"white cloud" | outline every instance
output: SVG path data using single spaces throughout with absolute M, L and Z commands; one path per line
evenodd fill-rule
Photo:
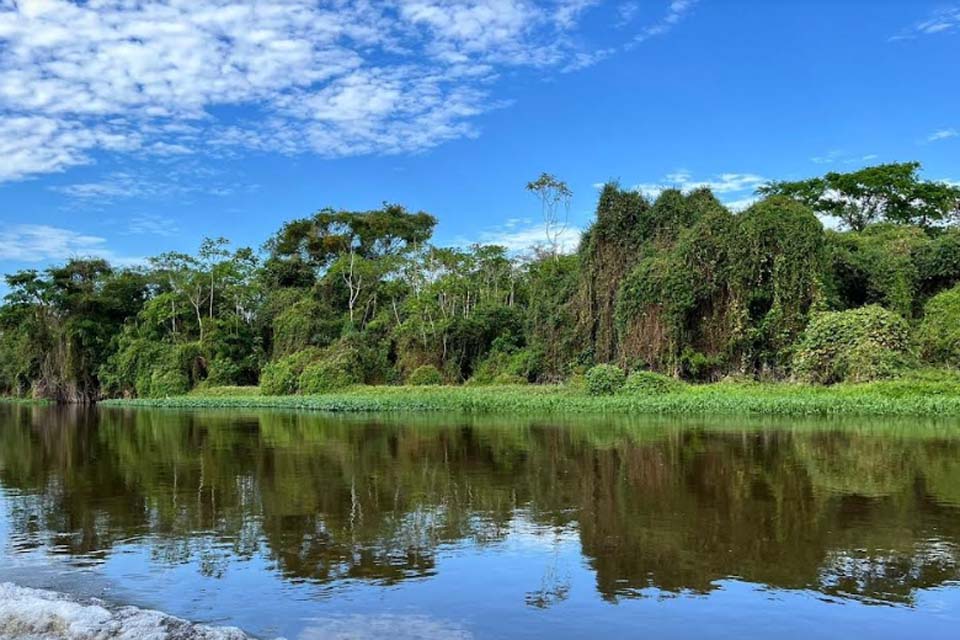
M 504 224 L 493 227 L 481 232 L 479 238 L 473 241 L 461 240 L 460 244 L 473 244 L 473 242 L 503 246 L 509 251 L 515 253 L 524 252 L 536 247 L 542 247 L 547 245 L 547 238 L 543 225 L 534 223 L 529 218 L 515 219 L 508 219 Z M 559 248 L 562 253 L 570 253 L 577 249 L 583 230 L 574 225 L 568 225 L 566 229 L 557 237 Z
M 656 198 L 666 189 L 678 189 L 685 192 L 690 192 L 697 189 L 706 188 L 710 189 L 726 207 L 737 212 L 748 207 L 759 199 L 755 195 L 756 188 L 769 181 L 765 177 L 750 173 L 723 173 L 706 180 L 696 180 L 688 170 L 680 169 L 666 175 L 659 183 L 643 183 L 635 185 L 633 189 L 642 193 L 650 198 Z
M 669 5 L 667 12 L 661 20 L 651 25 L 646 27 L 638 34 L 634 38 L 634 44 L 638 44 L 655 37 L 663 35 L 669 32 L 691 12 L 698 0 L 672 0 Z
M 938 9 L 927 18 L 915 24 L 911 27 L 890 38 L 891 41 L 913 39 L 925 35 L 941 34 L 960 30 L 960 6 L 951 6 Z
M 219 171 L 206 169 L 190 163 L 181 163 L 166 170 L 162 177 L 153 177 L 152 174 L 140 171 L 117 171 L 106 174 L 96 181 L 73 183 L 49 187 L 51 190 L 67 196 L 80 206 L 85 207 L 93 205 L 106 204 L 125 199 L 159 199 L 184 198 L 198 194 L 217 196 L 224 196 L 239 192 L 250 192 L 260 188 L 256 184 L 233 182 L 221 182 L 218 178 Z M 203 181 L 192 180 L 197 177 L 204 177 Z
M 816 164 L 822 165 L 838 163 L 849 164 L 854 164 L 873 161 L 880 157 L 876 154 L 855 155 L 840 149 L 833 149 L 822 155 L 811 157 L 810 161 Z
M 120 151 L 159 156 L 181 156 L 203 150 L 222 154 L 244 147 L 283 153 L 314 153 L 327 156 L 416 152 L 453 139 L 476 135 L 475 116 L 504 103 L 490 98 L 494 81 L 505 70 L 518 67 L 562 71 L 584 68 L 618 51 L 617 47 L 593 49 L 583 44 L 578 25 L 597 0 L 265 0 L 242 4 L 232 0 L 0 0 L 0 183 L 92 163 L 99 153 Z M 643 31 L 639 40 L 671 28 L 687 12 L 695 0 L 673 0 L 664 19 Z
M 708 180 L 694 180 L 690 172 L 683 170 L 677 170 L 665 176 L 660 183 L 644 183 L 636 185 L 632 188 L 651 197 L 656 197 L 666 189 L 675 188 L 685 191 L 691 191 L 702 188 L 709 188 L 713 193 L 722 195 L 733 194 L 747 191 L 751 192 L 768 180 L 763 177 L 755 174 L 745 173 L 726 173 L 720 174 Z
M 638 3 L 633 1 L 628 1 L 620 4 L 617 8 L 618 20 L 615 26 L 623 27 L 632 22 L 640 10 L 640 7 Z
M 825 155 L 811 157 L 810 160 L 815 164 L 831 164 L 843 158 L 846 154 L 841 150 L 835 150 L 837 149 L 828 151 Z
M 934 142 L 956 137 L 960 134 L 956 129 L 952 128 L 938 130 L 930 134 L 927 138 L 927 142 Z
M 107 247 L 105 238 L 47 225 L 21 224 L 0 228 L 0 261 L 10 261 L 30 263 L 49 261 L 60 261 L 75 257 L 92 257 L 105 259 L 115 264 L 133 264 L 141 261 L 137 258 L 119 256 Z
M 138 235 L 152 235 L 168 237 L 176 235 L 179 231 L 177 223 L 172 219 L 167 217 L 154 214 L 139 214 L 131 218 L 128 222 L 127 229 L 129 234 Z

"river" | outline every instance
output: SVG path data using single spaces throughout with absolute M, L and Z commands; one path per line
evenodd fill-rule
M 0 636 L 64 637 L 93 625 L 171 625 L 169 615 L 192 622 L 179 637 L 235 637 L 229 626 L 261 638 L 636 638 L 954 638 L 960 626 L 960 422 L 856 420 L 837 421 L 685 418 L 583 419 L 385 415 L 344 416 L 276 411 L 147 410 L 0 405 L 0 600 Z M 58 615 L 67 620 L 59 627 L 39 618 Z

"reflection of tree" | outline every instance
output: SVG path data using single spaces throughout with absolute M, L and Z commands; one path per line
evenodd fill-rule
M 54 408 L 0 407 L 0 484 L 16 490 L 7 500 L 18 543 L 96 560 L 126 540 L 139 539 L 161 564 L 192 562 L 207 575 L 220 576 L 232 559 L 267 555 L 288 579 L 322 582 L 345 578 L 391 583 L 436 572 L 436 549 L 450 543 L 484 545 L 504 539 L 521 523 L 545 541 L 573 530 L 596 574 L 599 593 L 611 601 L 648 589 L 709 592 L 717 580 L 732 576 L 784 588 L 805 588 L 886 601 L 909 601 L 915 590 L 959 578 L 960 443 L 950 439 L 853 431 L 764 430 L 725 432 L 701 428 L 569 429 L 545 425 L 401 424 L 283 413 L 69 412 Z M 549 606 L 567 596 L 569 581 L 557 552 L 526 598 L 532 606 Z

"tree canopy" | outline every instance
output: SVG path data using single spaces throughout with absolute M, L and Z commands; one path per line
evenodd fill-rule
M 953 225 L 958 189 L 917 178 L 918 164 L 905 162 L 798 182 L 766 185 L 763 199 L 738 214 L 729 210 L 708 190 L 665 190 L 655 200 L 611 182 L 600 191 L 595 219 L 572 254 L 553 244 L 548 251 L 519 255 L 497 245 L 437 246 L 430 242 L 437 218 L 393 204 L 370 211 L 321 210 L 311 216 L 286 222 L 259 253 L 219 237 L 204 239 L 194 253 L 164 252 L 138 267 L 116 268 L 99 259 L 75 259 L 43 271 L 25 270 L 6 276 L 9 292 L 0 308 L 0 393 L 87 402 L 106 396 L 165 396 L 204 386 L 259 384 L 276 393 L 314 393 L 356 383 L 526 383 L 577 380 L 595 364 L 703 381 L 732 375 L 766 379 L 799 377 L 834 383 L 845 376 L 888 375 L 901 363 L 913 362 L 902 328 L 924 327 L 915 337 L 924 362 L 954 367 L 948 336 L 960 335 L 960 323 L 947 292 L 960 283 L 960 230 Z M 898 329 L 896 355 L 873 367 L 871 339 L 851 329 L 866 316 Z M 569 197 L 569 186 L 548 173 L 527 186 L 542 199 L 548 224 Z M 843 216 L 850 230 L 825 230 L 815 213 Z M 832 357 L 830 377 L 811 374 L 809 363 Z M 833 357 L 850 347 L 868 354 L 854 364 Z
M 772 182 L 760 187 L 757 191 L 764 196 L 783 195 L 804 203 L 817 213 L 838 218 L 850 229 L 862 232 L 869 224 L 883 220 L 903 224 L 914 224 L 925 227 L 953 220 L 960 214 L 960 187 L 943 182 L 922 180 L 919 176 L 921 165 L 917 162 L 883 164 L 846 173 L 831 172 L 821 177 L 789 182 Z

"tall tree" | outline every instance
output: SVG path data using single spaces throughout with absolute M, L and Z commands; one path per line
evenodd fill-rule
M 960 214 L 960 188 L 947 183 L 923 180 L 918 176 L 921 166 L 919 162 L 909 162 L 877 165 L 846 173 L 831 172 L 822 177 L 799 181 L 770 182 L 760 187 L 757 192 L 763 195 L 783 195 L 804 203 L 817 213 L 836 217 L 853 230 L 860 231 L 870 224 L 884 219 L 891 222 L 918 224 L 925 227 L 950 220 Z
M 526 189 L 537 196 L 541 203 L 544 228 L 548 249 L 554 257 L 558 257 L 561 247 L 562 236 L 568 228 L 570 203 L 572 198 L 572 192 L 566 183 L 552 175 L 544 172 L 535 180 L 527 183 Z

